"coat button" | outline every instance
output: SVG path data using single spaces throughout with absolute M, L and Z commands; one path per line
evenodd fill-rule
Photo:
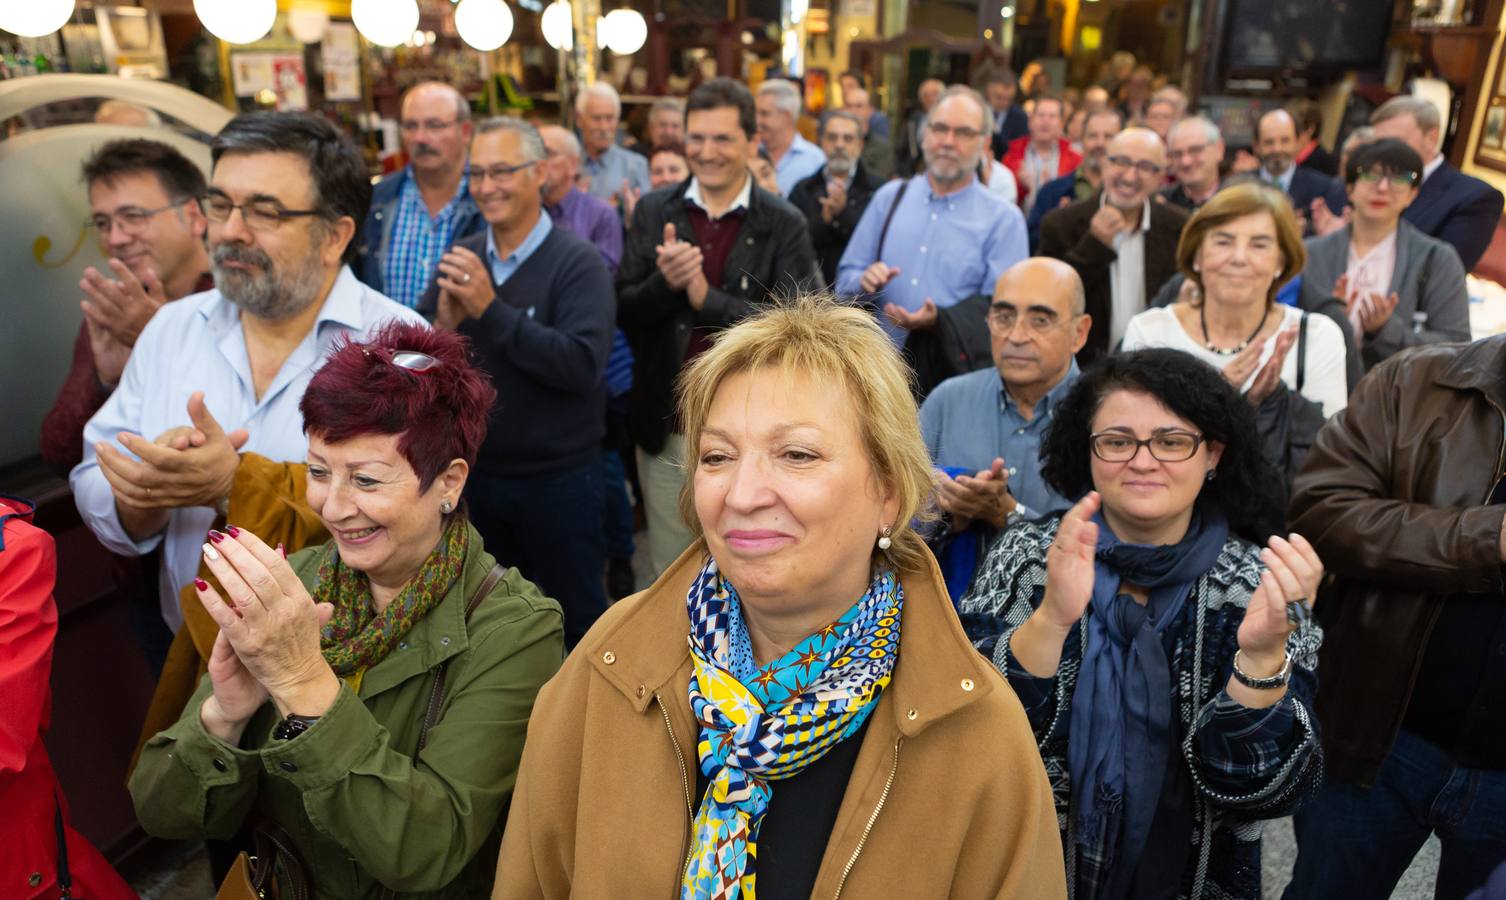
M 611 651 L 607 651 L 602 655 L 603 662 L 607 665 L 611 665 L 615 663 L 616 659 L 615 653 Z
M 444 646 L 448 646 L 450 643 L 450 638 L 447 636 L 443 636 L 441 639 L 441 644 Z
M 906 714 L 908 719 L 912 721 L 916 720 L 918 716 L 918 711 L 914 708 L 910 708 Z
M 974 683 L 972 679 L 968 678 L 963 678 L 961 681 L 961 686 L 962 690 L 970 692 L 974 689 Z
M 645 695 L 646 691 L 645 686 L 640 684 L 636 689 L 636 696 L 641 698 Z
M 220 772 L 224 772 L 228 771 L 228 767 L 224 760 L 217 758 L 212 758 L 212 764 L 215 769 Z
M 34 888 L 39 886 L 42 880 L 42 876 L 40 872 L 33 872 L 28 878 L 28 882 L 29 886 Z
M 284 771 L 290 773 L 296 773 L 298 769 L 297 765 L 289 761 L 284 761 L 279 763 L 279 767 Z

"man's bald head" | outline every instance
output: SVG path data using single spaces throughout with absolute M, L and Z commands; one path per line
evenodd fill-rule
M 1256 152 L 1265 171 L 1274 178 L 1282 176 L 1293 166 L 1297 145 L 1297 128 L 1294 118 L 1285 109 L 1276 109 L 1263 114 L 1258 121 L 1256 131 Z
M 1159 136 L 1148 127 L 1133 127 L 1123 130 L 1109 142 L 1103 166 L 1104 176 L 1104 189 L 1109 203 L 1122 210 L 1139 209 L 1152 193 L 1160 187 L 1166 164 L 1165 148 Z
M 1000 375 L 1010 392 L 1023 402 L 1034 403 L 1064 377 L 1070 369 L 1074 355 L 1085 344 L 1091 325 L 1091 317 L 1085 314 L 1085 290 L 1079 274 L 1069 264 L 1053 258 L 1035 257 L 1020 261 L 1005 272 L 996 283 L 989 316 L 992 355 Z

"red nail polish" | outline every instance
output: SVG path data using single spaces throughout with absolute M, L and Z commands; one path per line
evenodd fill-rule
M 194 583 L 196 588 L 201 591 L 208 591 L 209 585 L 207 582 L 195 576 Z
M 241 532 L 241 530 L 235 526 L 227 524 L 225 527 L 226 532 L 233 538 L 238 538 Z
M 276 549 L 279 554 L 284 560 L 287 556 L 284 543 L 279 542 Z
M 210 530 L 207 535 L 211 541 L 215 543 L 219 543 L 225 539 L 226 535 L 215 530 Z

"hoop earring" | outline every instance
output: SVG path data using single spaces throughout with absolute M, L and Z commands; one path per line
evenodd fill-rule
M 886 526 L 883 531 L 877 542 L 878 548 L 882 551 L 886 551 L 890 549 L 892 545 L 892 540 L 890 536 L 893 528 Z

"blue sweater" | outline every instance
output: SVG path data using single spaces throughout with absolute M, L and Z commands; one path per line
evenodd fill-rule
M 605 428 L 605 370 L 615 330 L 616 302 L 613 278 L 594 245 L 555 227 L 541 244 L 495 292 L 495 300 L 478 319 L 466 319 L 457 330 L 470 339 L 476 364 L 489 374 L 498 394 L 476 467 L 479 474 L 507 478 L 557 474 L 595 463 Z M 486 260 L 486 231 L 454 241 Z M 438 287 L 432 282 L 417 308 L 431 320 L 437 308 Z

